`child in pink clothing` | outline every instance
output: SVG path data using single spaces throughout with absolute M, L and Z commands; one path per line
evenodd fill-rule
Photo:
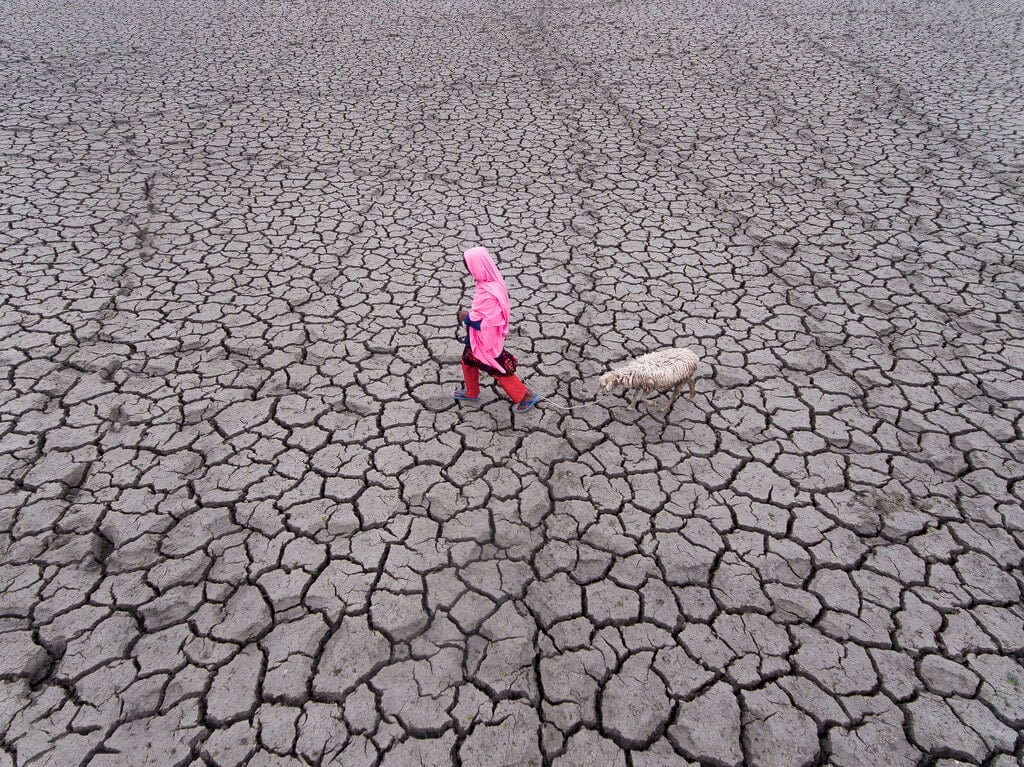
M 514 403 L 516 412 L 527 412 L 540 401 L 540 396 L 530 390 L 515 374 L 517 362 L 514 356 L 502 347 L 508 332 L 510 317 L 510 305 L 506 284 L 486 248 L 476 247 L 464 252 L 464 260 L 475 282 L 475 290 L 470 311 L 459 311 L 459 321 L 467 327 L 466 345 L 462 358 L 462 367 L 466 389 L 453 392 L 452 397 L 463 402 L 479 399 L 479 371 L 484 370 L 492 374 Z

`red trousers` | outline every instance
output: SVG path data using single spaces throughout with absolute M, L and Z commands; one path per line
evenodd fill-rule
M 495 379 L 508 396 L 517 404 L 525 398 L 527 391 L 525 384 L 514 374 L 500 376 L 494 375 Z M 475 367 L 462 363 L 466 395 L 470 397 L 478 397 L 480 392 L 479 381 L 479 370 Z

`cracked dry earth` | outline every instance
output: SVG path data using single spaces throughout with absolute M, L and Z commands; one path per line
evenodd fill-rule
M 0 6 L 0 302 L 0 766 L 132 765 L 748 765 L 771 766 L 1019 765 L 1024 751 L 1023 303 L 1022 7 L 1015 3 L 623 2 L 392 3 L 12 0 Z M 668 418 L 614 400 L 565 413 L 547 405 L 523 417 L 487 388 L 482 404 L 457 406 L 447 397 L 459 379 L 453 312 L 468 300 L 460 249 L 481 241 L 494 248 L 511 286 L 517 328 L 508 341 L 536 390 L 586 402 L 609 363 L 670 344 L 691 345 L 705 357 L 697 400 L 679 400 Z

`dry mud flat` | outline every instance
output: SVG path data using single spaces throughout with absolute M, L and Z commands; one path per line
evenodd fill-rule
M 1022 13 L 1020 4 L 574 2 L 570 3 L 76 2 L 10 1 L 0 16 L 0 766 L 135 765 L 817 765 L 1016 765 L 1024 752 L 1022 441 Z M 613 402 L 567 413 L 546 406 L 522 418 L 490 392 L 480 406 L 457 406 L 447 397 L 458 377 L 452 315 L 464 298 L 459 249 L 482 240 L 497 253 L 512 287 L 518 331 L 509 341 L 536 389 L 586 401 L 609 362 L 676 342 L 700 350 L 706 362 L 696 401 L 680 400 L 667 420 Z

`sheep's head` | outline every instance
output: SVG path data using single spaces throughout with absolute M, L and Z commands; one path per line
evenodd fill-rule
M 610 392 L 621 383 L 619 372 L 614 370 L 603 374 L 600 378 L 600 389 L 605 392 Z

